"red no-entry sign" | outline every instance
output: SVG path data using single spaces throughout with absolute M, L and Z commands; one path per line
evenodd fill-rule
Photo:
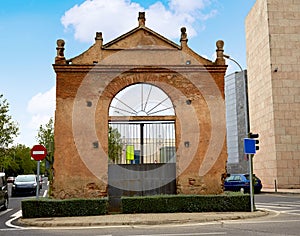
M 34 160 L 38 161 L 42 160 L 46 157 L 47 153 L 47 152 L 46 148 L 42 145 L 34 145 L 32 149 L 31 150 L 31 156 Z

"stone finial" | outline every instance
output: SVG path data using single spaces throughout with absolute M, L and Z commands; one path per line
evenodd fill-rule
M 216 43 L 217 50 L 216 51 L 217 56 L 216 60 L 216 64 L 221 65 L 225 65 L 224 52 L 224 41 L 220 40 L 219 39 Z
M 65 51 L 64 44 L 65 46 L 65 41 L 61 39 L 58 39 L 57 41 L 57 45 L 56 49 L 57 51 L 57 55 L 55 59 L 55 63 L 58 64 L 62 64 L 66 63 L 66 60 L 64 56 L 64 49 Z
M 95 39 L 96 43 L 99 43 L 100 44 L 100 48 L 102 48 L 103 42 L 102 32 L 96 32 L 96 36 Z
M 102 33 L 103 32 L 96 32 L 96 35 L 95 40 L 103 40 Z
M 181 36 L 180 40 L 181 44 L 182 47 L 187 46 L 188 39 L 187 36 L 186 29 L 187 28 L 183 27 L 181 29 Z
M 145 12 L 139 12 L 138 20 L 139 24 L 139 27 L 144 26 L 145 26 L 145 22 L 146 20 L 145 16 Z

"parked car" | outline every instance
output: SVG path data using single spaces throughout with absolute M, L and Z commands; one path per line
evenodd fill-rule
M 250 179 L 249 174 L 231 174 L 225 179 L 224 186 L 225 191 L 241 191 L 243 188 L 244 192 L 250 192 Z M 254 188 L 254 192 L 256 193 L 260 193 L 262 188 L 262 184 L 260 179 L 254 175 L 253 174 Z
M 14 183 L 15 178 L 16 177 L 11 176 L 7 177 L 7 183 Z
M 10 195 L 14 196 L 18 194 L 30 194 L 34 195 L 36 194 L 37 186 L 37 180 L 36 175 L 32 174 L 28 175 L 18 175 L 15 180 L 13 185 L 12 186 L 12 194 Z
M 8 207 L 9 200 L 8 193 L 7 183 L 5 175 L 6 174 L 1 172 L 0 175 L 0 208 L 4 210 L 6 210 Z

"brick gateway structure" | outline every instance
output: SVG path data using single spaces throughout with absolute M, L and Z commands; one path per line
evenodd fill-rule
M 140 25 L 127 33 L 103 45 L 102 33 L 96 33 L 95 43 L 85 52 L 71 59 L 66 59 L 64 55 L 64 40 L 57 40 L 57 55 L 53 66 L 56 73 L 55 151 L 53 197 L 63 199 L 67 198 L 86 197 L 86 198 L 107 196 L 109 179 L 108 170 L 109 161 L 108 157 L 109 147 L 108 142 L 109 123 L 114 120 L 133 121 L 170 120 L 174 122 L 176 140 L 175 144 L 176 156 L 176 192 L 183 194 L 218 194 L 223 192 L 223 181 L 226 174 L 226 162 L 227 158 L 224 92 L 224 76 L 227 68 L 223 55 L 223 41 L 217 41 L 216 60 L 213 62 L 200 56 L 190 49 L 187 44 L 188 40 L 185 28 L 181 29 L 180 46 L 155 32 L 145 26 L 145 13 L 139 13 L 138 21 Z M 108 112 L 112 101 L 120 91 L 132 85 L 141 83 L 155 86 L 164 92 L 170 100 L 174 108 L 174 116 L 158 116 L 154 117 L 149 115 L 129 116 L 114 116 Z M 132 98 L 137 95 L 133 91 Z

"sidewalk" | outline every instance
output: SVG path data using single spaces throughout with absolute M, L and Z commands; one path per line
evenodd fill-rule
M 262 188 L 261 192 L 264 193 L 276 193 L 281 194 L 279 193 L 294 194 L 300 194 L 300 189 L 279 189 L 275 190 L 274 188 Z
M 105 215 L 95 216 L 73 217 L 64 217 L 44 218 L 40 218 L 26 219 L 20 218 L 18 221 L 19 224 L 28 226 L 39 227 L 68 227 L 75 226 L 80 227 L 103 226 L 145 225 L 154 225 L 173 224 L 196 223 L 211 222 L 215 221 L 228 220 L 232 220 L 245 219 L 265 216 L 270 214 L 266 211 L 259 210 L 254 212 L 224 212 L 192 213 L 162 213 L 140 214 L 123 214 Z

